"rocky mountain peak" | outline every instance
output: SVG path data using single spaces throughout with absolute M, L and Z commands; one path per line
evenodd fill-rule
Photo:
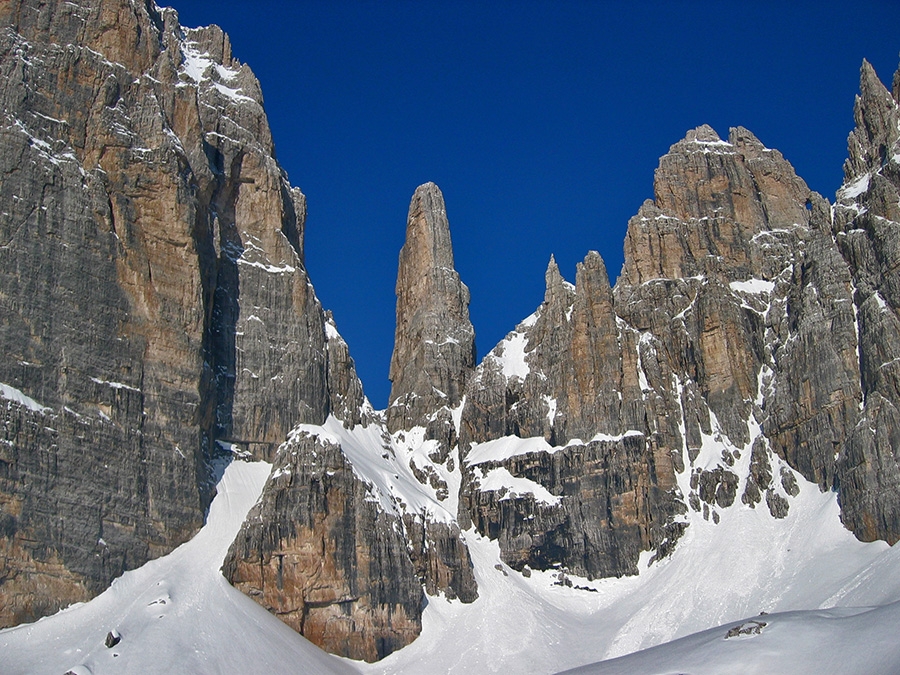
M 392 431 L 426 424 L 429 416 L 442 407 L 455 407 L 461 399 L 466 382 L 475 365 L 474 331 L 468 315 L 469 291 L 455 270 L 449 226 L 443 195 L 435 184 L 429 182 L 416 189 L 409 207 L 405 242 L 400 253 L 396 290 L 397 298 L 395 344 L 390 367 L 391 389 L 387 422 Z
M 862 539 L 900 540 L 900 253 L 899 73 L 892 96 L 864 62 L 844 186 L 834 208 L 808 188 L 782 155 L 739 126 L 723 140 L 708 124 L 692 129 L 659 160 L 653 195 L 629 222 L 623 272 L 613 289 L 600 254 L 589 251 L 570 284 L 550 256 L 543 302 L 475 367 L 474 332 L 468 315 L 469 292 L 456 271 L 444 196 L 433 182 L 415 189 L 399 261 L 390 407 L 384 416 L 367 403 L 347 344 L 317 299 L 303 262 L 304 199 L 275 160 L 259 84 L 220 28 L 182 29 L 174 11 L 127 0 L 28 3 L 12 0 L 0 5 L 8 30 L 0 32 L 0 203 L 0 430 L 0 627 L 31 620 L 96 594 L 125 570 L 171 550 L 199 528 L 214 488 L 211 471 L 226 454 L 271 460 L 272 472 L 224 561 L 226 578 L 313 642 L 344 656 L 377 661 L 420 634 L 427 595 L 472 602 L 479 594 L 464 529 L 498 542 L 500 559 L 517 571 L 555 570 L 561 585 L 570 573 L 591 578 L 637 574 L 641 552 L 665 558 L 688 527 L 714 525 L 743 509 L 780 519 L 803 504 L 800 489 L 839 490 L 843 523 Z
M 640 284 L 650 279 L 713 276 L 733 281 L 748 276 L 755 264 L 748 242 L 757 234 L 766 230 L 787 228 L 809 221 L 805 206 L 811 191 L 779 152 L 767 148 L 749 131 L 741 127 L 731 129 L 726 142 L 705 124 L 689 132 L 661 158 L 654 179 L 654 201 L 645 203 L 630 222 L 625 244 L 626 256 L 622 277 L 629 285 Z
M 849 181 L 872 172 L 876 172 L 885 164 L 890 161 L 894 153 L 894 147 L 900 135 L 900 114 L 896 100 L 881 81 L 871 64 L 864 60 L 860 70 L 860 93 L 856 98 L 854 109 L 855 128 L 848 138 L 848 158 L 844 165 L 845 178 Z
M 562 277 L 554 256 L 552 254 L 545 273 L 546 290 L 539 321 L 543 321 L 558 325 L 566 322 L 569 308 L 570 308 L 574 297 L 574 287 Z
M 856 127 L 848 138 L 848 158 L 844 165 L 845 181 L 838 193 L 833 212 L 833 227 L 836 243 L 852 274 L 852 294 L 856 323 L 856 367 L 861 399 L 858 423 L 847 435 L 835 460 L 837 477 L 840 484 L 843 522 L 862 540 L 885 539 L 891 543 L 900 540 L 900 466 L 895 457 L 900 425 L 900 280 L 897 274 L 900 264 L 900 140 L 900 109 L 869 63 L 864 61 L 861 68 L 860 89 L 854 108 Z M 895 89 L 900 77 L 899 71 L 894 77 Z
M 325 338 L 331 332 L 302 262 L 305 199 L 276 161 L 258 82 L 250 69 L 233 58 L 229 41 L 220 28 L 182 29 L 174 10 L 126 0 L 30 3 L 15 1 L 0 4 L 0 108 L 0 201 L 11 206 L 0 215 L 0 353 L 0 383 L 39 406 L 0 405 L 1 444 L 17 451 L 1 457 L 0 504 L 16 503 L 15 517 L 0 516 L 0 549 L 7 551 L 0 576 L 0 625 L 32 620 L 65 604 L 90 598 L 125 570 L 171 550 L 199 529 L 213 491 L 211 460 L 226 449 L 269 458 L 297 422 L 322 423 L 331 411 L 352 423 L 360 420 L 361 389 L 343 343 Z M 65 503 L 65 525 L 53 515 Z M 40 432 L 24 432 L 23 419 Z

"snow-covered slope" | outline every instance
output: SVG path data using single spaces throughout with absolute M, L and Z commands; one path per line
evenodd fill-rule
M 738 506 L 723 510 L 718 526 L 696 513 L 672 556 L 650 566 L 645 554 L 637 577 L 588 581 L 552 571 L 532 571 L 528 578 L 501 563 L 498 545 L 470 531 L 466 533 L 479 587 L 479 599 L 471 605 L 430 596 L 424 615 L 422 634 L 412 644 L 377 663 L 367 664 L 329 657 L 225 582 L 218 570 L 227 548 L 269 474 L 269 465 L 234 462 L 226 470 L 206 526 L 189 544 L 122 577 L 100 597 L 32 624 L 0 632 L 3 673 L 95 673 L 166 672 L 219 673 L 355 672 L 372 673 L 551 673 L 623 655 L 685 636 L 692 636 L 609 664 L 594 665 L 590 672 L 828 672 L 828 663 L 839 664 L 832 672 L 889 672 L 887 664 L 900 663 L 900 649 L 888 637 L 900 614 L 900 578 L 900 551 L 881 542 L 862 544 L 841 526 L 835 495 L 804 481 L 786 519 L 774 521 L 763 509 Z M 753 628 L 747 617 L 766 622 L 760 633 L 725 639 L 726 632 L 737 625 Z M 112 649 L 103 645 L 108 631 L 117 630 L 123 640 Z M 383 452 L 382 437 L 372 435 L 373 451 Z M 366 452 L 364 434 L 358 435 L 355 452 Z
M 770 612 L 883 605 L 900 600 L 900 552 L 881 542 L 863 545 L 842 527 L 834 493 L 820 493 L 815 485 L 804 482 L 788 517 L 777 522 L 762 510 L 743 506 L 726 509 L 718 526 L 696 514 L 671 558 L 647 566 L 648 554 L 642 560 L 639 576 L 593 581 L 568 577 L 573 586 L 559 586 L 559 572 L 534 572 L 527 578 L 501 564 L 497 543 L 466 533 L 479 585 L 480 600 L 468 606 L 432 598 L 425 612 L 423 632 L 415 643 L 378 663 L 362 667 L 366 673 L 487 672 L 549 673 L 625 654 L 715 626 Z M 868 653 L 866 633 L 860 633 L 856 642 L 844 638 L 840 648 L 864 660 Z M 777 643 L 786 659 L 793 654 L 790 638 Z M 844 609 L 829 613 L 813 612 L 809 616 L 813 624 L 820 616 L 847 615 Z M 784 630 L 803 623 L 800 618 L 792 618 Z M 739 672 L 725 668 L 706 672 Z
M 796 675 L 821 675 L 827 673 L 864 673 L 868 675 L 894 675 L 900 663 L 900 643 L 896 638 L 896 626 L 900 618 L 900 602 L 880 607 L 790 612 L 761 616 L 709 630 L 657 647 L 607 662 L 594 664 L 567 671 L 568 675 L 639 675 L 661 673 L 689 673 L 693 675 L 746 674 L 770 675 L 781 673 Z
M 30 625 L 23 625 L 0 632 L 0 671 L 5 675 L 63 674 L 70 671 L 78 675 L 112 673 L 278 673 L 286 672 L 335 673 L 352 672 L 352 668 L 318 649 L 227 583 L 218 569 L 243 520 L 260 493 L 270 469 L 269 464 L 234 461 L 226 468 L 204 528 L 190 541 L 169 554 L 123 575 L 105 592 L 89 603 L 76 605 Z M 108 632 L 116 631 L 122 640 L 112 648 L 104 646 Z

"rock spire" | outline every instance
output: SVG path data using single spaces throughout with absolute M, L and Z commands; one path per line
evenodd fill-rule
M 395 344 L 390 367 L 391 388 L 387 423 L 392 431 L 425 424 L 436 410 L 458 406 L 466 384 L 475 364 L 474 331 L 468 313 L 470 295 L 455 269 L 449 226 L 443 195 L 436 184 L 429 182 L 416 189 L 409 207 L 405 243 L 400 252 L 396 291 L 397 295 Z

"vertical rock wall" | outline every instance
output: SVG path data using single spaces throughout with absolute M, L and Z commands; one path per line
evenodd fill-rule
M 39 3 L 16 0 L 0 7 L 0 97 L 3 113 L 0 134 L 0 306 L 0 378 L 5 392 L 0 400 L 0 626 L 33 619 L 102 590 L 117 575 L 173 548 L 199 529 L 215 483 L 208 463 L 218 440 L 239 441 L 267 455 L 297 422 L 322 422 L 329 411 L 324 316 L 302 265 L 302 239 L 305 202 L 276 162 L 258 83 L 250 70 L 231 57 L 229 39 L 217 28 L 182 30 L 173 11 L 120 0 Z
M 390 370 L 391 389 L 388 412 L 388 424 L 391 431 L 427 425 L 430 416 L 443 407 L 454 408 L 459 404 L 469 375 L 475 366 L 474 333 L 468 314 L 469 292 L 455 271 L 449 227 L 443 195 L 435 183 L 427 183 L 416 189 L 410 204 L 405 243 L 401 251 L 397 283 L 397 324 Z
M 856 127 L 848 139 L 849 156 L 844 166 L 845 182 L 838 194 L 834 210 L 834 236 L 852 274 L 852 295 L 858 339 L 858 358 L 862 403 L 857 421 L 837 448 L 837 475 L 844 522 L 862 540 L 884 539 L 893 544 L 900 538 L 900 466 L 895 455 L 900 443 L 900 109 L 898 105 L 900 69 L 894 77 L 894 92 L 889 92 L 879 80 L 870 64 L 864 61 L 861 72 L 860 94 L 857 98 L 854 113 Z

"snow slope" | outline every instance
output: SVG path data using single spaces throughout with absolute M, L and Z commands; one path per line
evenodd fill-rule
M 556 586 L 558 572 L 533 572 L 528 579 L 501 564 L 498 545 L 470 532 L 466 536 L 476 569 L 480 598 L 471 606 L 432 597 L 425 611 L 423 632 L 413 644 L 378 663 L 359 666 L 367 673 L 448 673 L 479 672 L 549 673 L 629 653 L 715 626 L 770 612 L 887 604 L 900 600 L 900 548 L 893 550 L 884 543 L 861 544 L 840 524 L 835 494 L 821 494 L 815 485 L 804 482 L 787 518 L 776 522 L 764 508 L 739 507 L 724 510 L 719 526 L 695 516 L 671 558 L 649 566 L 644 555 L 639 576 L 590 582 L 572 577 L 573 588 Z M 783 658 L 793 658 L 791 633 L 809 622 L 808 634 L 814 636 L 822 617 L 831 613 L 791 613 L 777 633 L 787 636 L 776 644 Z M 872 654 L 864 631 L 833 645 L 864 660 Z M 772 668 L 774 655 L 759 672 L 793 672 Z M 702 672 L 755 672 L 713 667 Z M 862 620 L 845 628 L 869 629 Z M 646 672 L 695 672 L 665 668 Z M 712 632 L 720 640 L 728 628 Z M 593 587 L 596 591 L 579 590 L 576 586 Z
M 78 675 L 113 673 L 350 673 L 354 669 L 318 649 L 227 583 L 218 570 L 250 507 L 254 504 L 270 471 L 269 464 L 234 461 L 226 468 L 204 528 L 191 540 L 168 555 L 123 575 L 105 592 L 88 603 L 75 605 L 38 622 L 0 631 L 0 671 L 5 675 L 50 673 L 60 675 L 70 670 Z M 122 639 L 113 649 L 104 645 L 108 631 L 116 630 Z
M 896 627 L 900 618 L 900 602 L 884 606 L 862 609 L 836 609 L 817 611 L 800 611 L 758 616 L 751 620 L 709 630 L 628 656 L 567 671 L 569 675 L 645 675 L 669 673 L 690 673 L 694 675 L 719 675 L 723 673 L 750 675 L 770 675 L 781 673 L 796 675 L 844 674 L 895 675 L 900 667 L 900 642 L 896 638 Z
M 735 506 L 722 511 L 718 526 L 692 511 L 689 526 L 670 558 L 648 566 L 649 554 L 642 557 L 639 576 L 592 581 L 569 577 L 572 586 L 559 586 L 560 571 L 534 572 L 527 578 L 501 563 L 497 544 L 470 531 L 466 533 L 479 586 L 479 599 L 470 605 L 431 596 L 424 613 L 422 635 L 411 645 L 372 665 L 329 657 L 226 583 L 218 568 L 247 511 L 259 495 L 271 467 L 234 461 L 226 470 L 206 525 L 194 539 L 170 554 L 122 576 L 103 595 L 35 623 L 0 631 L 1 673 L 105 673 L 172 672 L 209 673 L 495 673 L 551 673 L 588 664 L 586 673 L 891 672 L 900 670 L 900 650 L 891 632 L 900 616 L 900 547 L 892 549 L 882 542 L 862 544 L 841 526 L 835 493 L 820 493 L 815 485 L 802 481 L 787 518 L 775 521 L 764 507 Z M 760 633 L 724 638 L 729 629 L 744 623 L 747 616 L 767 623 Z M 110 630 L 118 630 L 123 640 L 111 649 L 103 645 Z M 371 451 L 384 452 L 383 437 L 373 433 Z M 354 453 L 366 452 L 364 434 L 357 435 Z M 628 654 L 625 659 L 601 664 L 595 662 Z M 331 426 L 318 433 L 337 433 Z

